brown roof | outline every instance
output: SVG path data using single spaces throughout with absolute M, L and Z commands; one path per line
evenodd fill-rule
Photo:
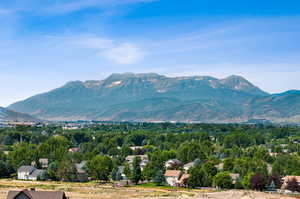
M 179 170 L 166 170 L 165 174 L 164 175 L 164 176 L 169 177 L 178 177 L 178 179 L 181 174 L 181 171 Z
M 23 190 L 21 191 L 9 191 L 7 197 L 7 199 L 15 199 L 18 195 L 23 194 L 24 194 L 30 199 L 67 199 L 64 192 L 58 191 L 35 191 Z

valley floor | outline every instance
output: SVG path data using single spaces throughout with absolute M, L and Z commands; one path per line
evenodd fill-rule
M 280 194 L 268 194 L 259 192 L 245 191 L 238 191 L 232 190 L 221 192 L 214 192 L 211 190 L 204 190 L 178 189 L 173 188 L 135 187 L 127 187 L 117 188 L 110 185 L 100 185 L 91 182 L 87 183 L 74 183 L 52 182 L 32 182 L 12 180 L 0 180 L 0 199 L 5 199 L 8 191 L 11 190 L 19 190 L 32 188 L 36 188 L 36 190 L 60 190 L 66 192 L 67 196 L 71 199 L 134 199 L 176 199 L 180 198 L 185 199 L 244 199 L 289 199 L 294 197 L 278 195 Z

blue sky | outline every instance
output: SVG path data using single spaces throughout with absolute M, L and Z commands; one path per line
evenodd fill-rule
M 221 78 L 234 74 L 243 76 L 261 88 L 272 93 L 282 92 L 291 89 L 300 89 L 300 4 L 299 0 L 156 0 L 0 0 L 0 89 L 2 94 L 0 98 L 0 106 L 6 106 L 14 102 L 45 91 L 58 87 L 71 80 L 79 80 L 102 79 L 114 72 L 155 72 L 171 76 L 194 75 L 209 75 Z

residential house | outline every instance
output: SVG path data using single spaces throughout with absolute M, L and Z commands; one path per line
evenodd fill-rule
M 272 174 L 273 166 L 271 164 L 267 164 L 267 169 L 269 174 Z
M 180 179 L 183 174 L 182 171 L 178 170 L 166 170 L 165 174 L 164 174 L 167 184 L 171 186 L 179 186 L 180 182 Z
M 69 125 L 67 126 L 63 126 L 62 129 L 65 130 L 75 130 L 80 129 L 80 126 L 74 126 L 76 125 L 72 126 L 74 125 Z
M 220 163 L 216 165 L 215 164 L 215 168 L 216 168 L 220 171 L 222 171 L 224 167 L 224 163 L 222 162 Z
M 184 174 L 180 177 L 179 184 L 181 186 L 182 186 L 186 187 L 187 185 L 188 180 L 190 176 L 189 174 Z
M 124 171 L 125 167 L 123 166 L 118 166 L 118 172 L 122 178 L 122 180 L 127 180 L 128 179 L 126 175 L 125 176 Z
M 78 181 L 83 182 L 89 181 L 88 180 L 88 175 L 85 169 L 86 163 L 86 161 L 83 161 L 80 163 L 75 164 L 75 166 L 77 173 Z
M 269 152 L 269 155 L 272 157 L 276 157 L 278 154 L 279 153 L 273 152 Z
M 195 161 L 193 162 L 188 163 L 183 166 L 183 169 L 186 171 L 191 170 L 189 169 L 195 166 Z
M 168 169 L 174 169 L 179 167 L 182 166 L 182 162 L 180 160 L 176 159 L 171 159 L 165 162 L 165 168 Z
M 140 165 L 142 171 L 144 168 L 145 168 L 149 161 L 148 156 L 149 155 L 131 155 L 126 157 L 126 162 L 130 165 L 132 165 L 133 161 L 135 157 L 140 157 L 141 160 Z
M 286 176 L 282 178 L 282 181 L 283 183 L 281 188 L 284 189 L 286 188 L 288 182 L 292 180 L 292 179 L 296 179 L 296 180 L 300 186 L 300 176 Z
M 149 161 L 148 156 L 149 155 L 130 155 L 126 157 L 126 161 L 130 164 L 132 163 L 135 157 L 140 157 L 141 161 Z
M 74 153 L 75 152 L 79 152 L 80 150 L 80 148 L 78 147 L 74 147 L 72 148 L 71 148 L 67 151 Z
M 232 180 L 232 183 L 235 184 L 240 178 L 240 174 L 236 173 L 230 173 L 230 176 Z
M 9 191 L 7 197 L 7 199 L 68 199 L 65 194 L 64 192 L 58 191 L 36 191 L 33 189 L 31 190 L 13 191 Z
M 44 169 L 48 168 L 48 166 L 49 160 L 46 158 L 40 158 L 39 161 L 40 166 Z
M 30 180 L 34 181 L 38 180 L 38 178 L 42 176 L 46 171 L 45 170 L 37 169 L 33 166 L 21 166 L 18 170 L 18 179 L 21 180 Z
M 138 150 L 142 150 L 143 148 L 143 146 L 133 146 L 129 148 L 134 151 Z
M 41 132 L 42 135 L 47 136 L 48 134 L 48 132 L 44 130 Z

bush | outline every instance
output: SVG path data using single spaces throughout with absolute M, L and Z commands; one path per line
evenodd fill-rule
M 250 181 L 251 187 L 251 189 L 256 190 L 262 191 L 262 190 L 266 189 L 267 184 L 267 180 L 265 176 L 263 174 L 257 173 L 253 176 L 252 177 Z

